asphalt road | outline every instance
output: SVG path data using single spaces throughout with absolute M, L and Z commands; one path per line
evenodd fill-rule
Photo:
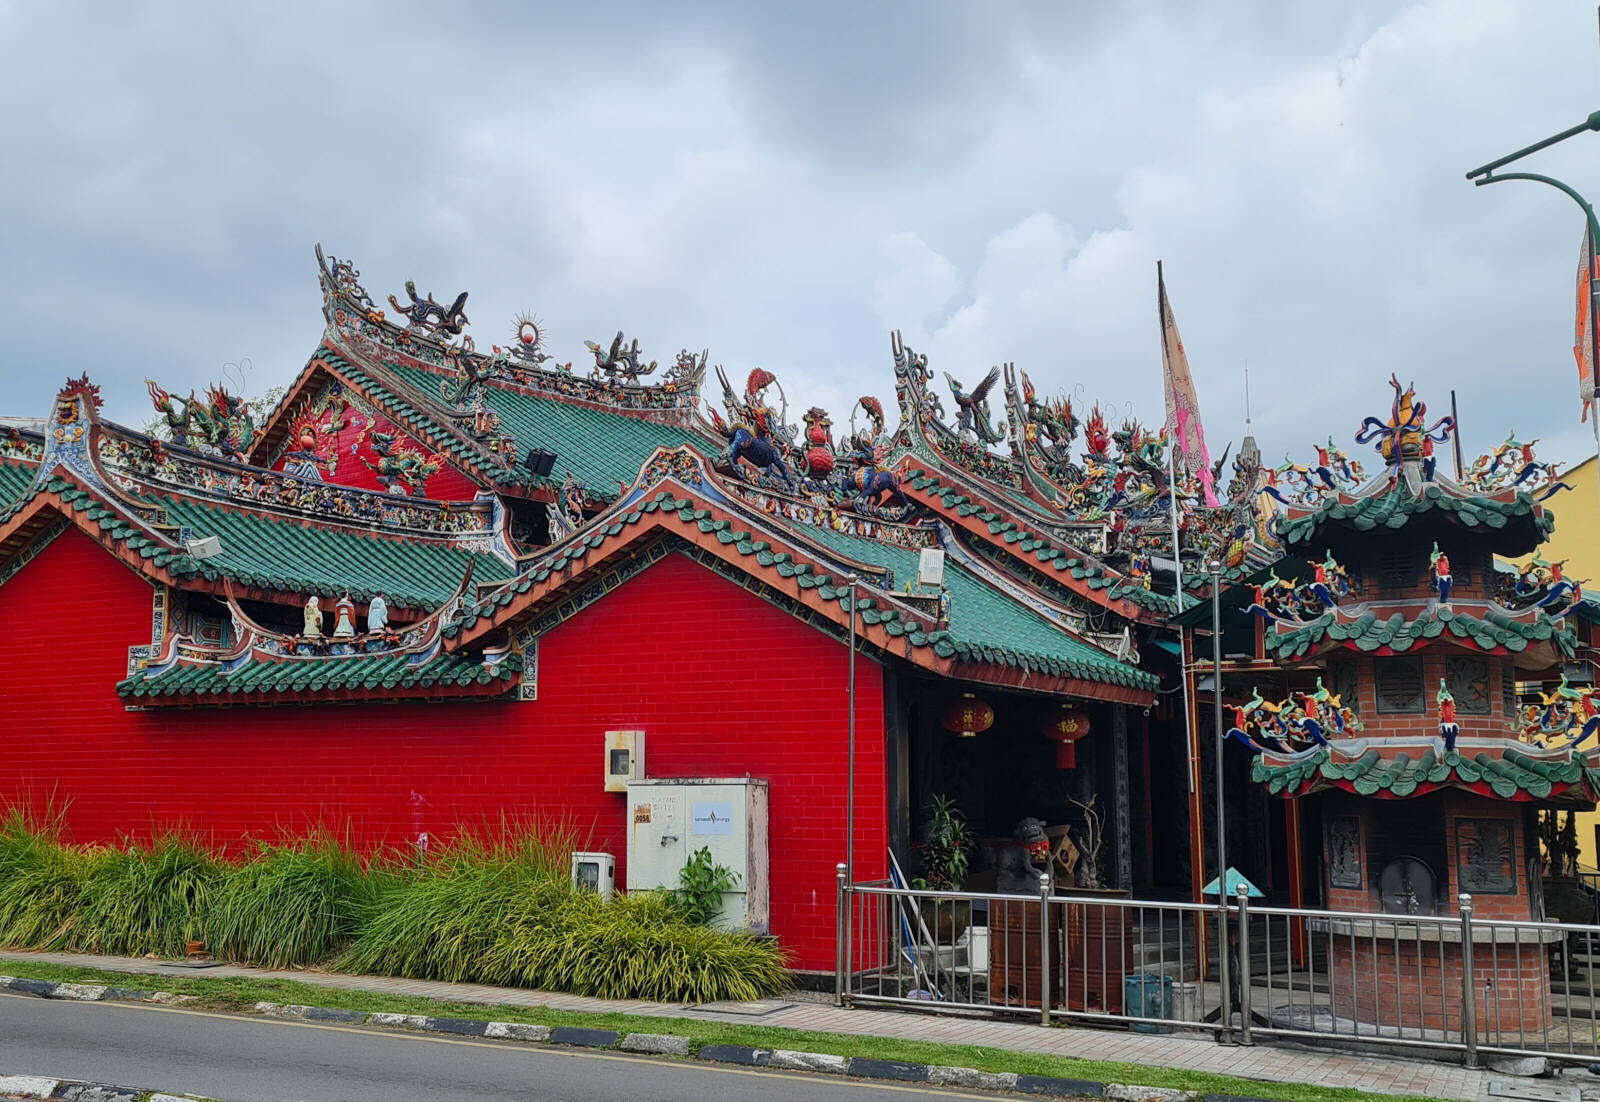
M 325 1023 L 301 1023 L 134 1004 L 67 1002 L 0 994 L 0 1073 L 84 1080 L 203 1095 L 231 1102 L 458 1102 L 472 1100 L 531 1102 L 616 1102 L 621 1099 L 703 1102 L 746 1100 L 759 1092 L 762 1102 L 910 1102 L 914 1100 L 994 1097 L 829 1077 L 756 1070 L 476 1039 L 452 1039 Z

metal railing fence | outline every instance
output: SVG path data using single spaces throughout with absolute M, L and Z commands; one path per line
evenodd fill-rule
M 1357 913 L 1259 905 L 1242 894 L 1225 908 L 1209 903 L 1145 901 L 1109 893 L 1057 894 L 1043 877 L 1037 893 L 949 892 L 900 887 L 889 881 L 849 884 L 839 866 L 836 998 L 841 1005 L 908 1007 L 936 1013 L 1023 1016 L 1046 1025 L 1071 1021 L 1151 1032 L 1210 1031 L 1221 1042 L 1251 1044 L 1260 1036 L 1427 1050 L 1457 1055 L 1473 1066 L 1482 1054 L 1535 1055 L 1588 1063 L 1600 1058 L 1600 926 L 1513 920 L 1487 916 L 1462 894 L 1455 913 L 1434 915 Z

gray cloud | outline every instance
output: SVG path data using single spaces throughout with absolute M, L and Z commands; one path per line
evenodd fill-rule
M 41 413 L 62 376 L 87 369 L 104 387 L 113 417 L 142 422 L 144 375 L 184 389 L 249 356 L 260 388 L 290 380 L 312 349 L 321 325 L 310 253 L 314 241 L 357 261 L 376 295 L 410 278 L 442 295 L 467 287 L 479 345 L 504 338 L 518 309 L 540 312 L 563 360 L 621 326 L 658 359 L 689 345 L 741 372 L 758 363 L 779 372 L 794 402 L 843 409 L 861 392 L 892 393 L 885 331 L 898 326 L 958 378 L 1013 359 L 1041 386 L 1161 419 L 1153 261 L 1162 257 L 1216 447 L 1243 428 L 1243 367 L 1250 364 L 1256 430 L 1269 457 L 1352 432 L 1361 415 L 1383 409 L 1389 372 L 1413 378 L 1437 408 L 1457 389 L 1472 450 L 1516 427 L 1574 460 L 1593 447 L 1576 424 L 1570 292 L 1580 229 L 1576 208 L 1558 194 L 1523 183 L 1472 189 L 1463 170 L 1578 120 L 1595 106 L 1593 10 L 1579 1 L 1192 5 L 706 4 L 688 12 L 621 3 L 470 8 L 351 4 L 267 7 L 14 5 L 0 8 L 0 92 L 12 109 L 0 121 L 11 164 L 0 174 L 4 412 Z M 1591 137 L 1539 156 L 1540 169 L 1590 187 Z

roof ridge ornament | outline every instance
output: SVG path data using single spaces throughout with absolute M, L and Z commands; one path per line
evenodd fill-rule
M 1462 473 L 1458 483 L 1463 487 L 1481 494 L 1491 495 L 1512 491 L 1523 491 L 1533 495 L 1535 501 L 1543 502 L 1561 490 L 1574 488 L 1563 480 L 1555 463 L 1538 461 L 1533 450 L 1540 440 L 1518 441 L 1513 431 L 1508 433 L 1506 440 L 1491 451 L 1476 458 Z
M 1354 438 L 1357 444 L 1373 443 L 1390 470 L 1390 482 L 1399 480 L 1401 467 L 1420 466 L 1420 472 L 1407 471 L 1408 483 L 1413 473 L 1420 473 L 1421 481 L 1430 482 L 1434 480 L 1436 462 L 1433 444 L 1446 442 L 1455 428 L 1455 419 L 1446 414 L 1431 425 L 1426 425 L 1426 404 L 1416 398 L 1414 382 L 1402 387 L 1396 375 L 1391 374 L 1390 384 L 1394 391 L 1392 409 L 1386 422 L 1370 416 L 1364 419 Z
M 247 400 L 230 393 L 224 383 L 213 383 L 207 388 L 204 400 L 197 398 L 192 389 L 188 398 L 175 398 L 147 376 L 145 381 L 154 409 L 163 417 L 172 444 L 246 464 L 257 431 Z
M 639 379 L 655 370 L 655 363 L 640 367 L 636 341 L 626 347 L 617 341 L 609 352 L 588 341 L 596 356 L 596 373 L 591 377 L 573 374 L 573 364 L 555 362 L 544 349 L 544 325 L 527 310 L 515 316 L 516 337 L 505 346 L 493 345 L 491 353 L 479 353 L 466 332 L 465 291 L 446 306 L 429 296 L 417 296 L 413 280 L 406 283 L 407 303 L 392 295 L 389 302 L 402 320 L 389 320 L 360 283 L 360 274 L 351 262 L 325 255 L 320 245 L 315 248 L 328 330 L 372 365 L 394 354 L 453 375 L 440 395 L 460 414 L 470 414 L 472 435 L 493 438 L 497 430 L 493 411 L 478 408 L 478 399 L 487 384 L 524 388 L 562 400 L 588 401 L 628 410 L 672 412 L 687 417 L 703 382 L 707 353 L 680 352 L 675 363 L 662 372 L 656 385 L 644 385 Z M 504 452 L 502 440 L 490 439 L 488 449 Z
M 584 344 L 594 357 L 596 366 L 590 374 L 591 379 L 603 379 L 611 382 L 620 381 L 636 384 L 640 378 L 653 374 L 657 368 L 657 362 L 653 360 L 647 365 L 641 366 L 638 338 L 634 339 L 630 344 L 624 345 L 624 332 L 618 330 L 608 350 L 603 353 L 598 343 L 586 340 Z
M 79 378 L 69 378 L 54 400 L 51 416 L 44 426 L 45 453 L 34 474 L 30 494 L 37 491 L 57 468 L 64 469 L 97 488 L 105 489 L 106 483 L 96 459 L 100 433 L 99 411 L 102 405 L 99 386 L 90 382 L 87 372 Z

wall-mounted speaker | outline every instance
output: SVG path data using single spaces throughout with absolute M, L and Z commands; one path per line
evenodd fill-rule
M 523 462 L 527 470 L 536 476 L 545 477 L 549 476 L 557 459 L 557 454 L 545 449 L 537 448 L 530 451 Z

